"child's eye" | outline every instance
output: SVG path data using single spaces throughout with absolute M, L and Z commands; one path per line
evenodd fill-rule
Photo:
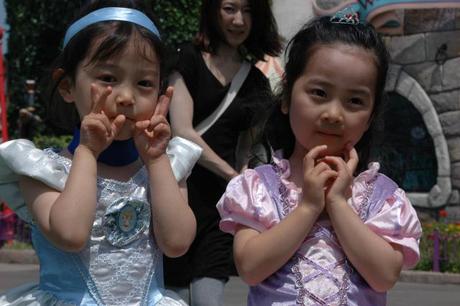
M 316 97 L 323 98 L 327 97 L 327 95 L 325 91 L 321 89 L 312 89 L 310 92 L 310 94 Z
M 153 87 L 153 82 L 148 80 L 141 80 L 143 81 L 139 81 L 138 84 L 139 86 L 144 87 Z
M 102 75 L 97 78 L 103 82 L 109 83 L 113 83 L 116 82 L 116 78 L 114 76 L 110 75 Z
M 349 102 L 354 105 L 364 105 L 364 101 L 362 99 L 358 98 L 351 98 Z

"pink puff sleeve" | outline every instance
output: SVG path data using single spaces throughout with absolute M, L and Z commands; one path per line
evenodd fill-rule
M 256 170 L 248 169 L 238 176 L 232 179 L 228 184 L 225 192 L 217 204 L 217 208 L 221 217 L 220 226 L 221 230 L 228 233 L 235 234 L 236 225 L 240 224 L 262 232 L 270 228 L 274 225 L 279 222 L 279 219 L 277 211 L 266 187 L 261 180 Z
M 408 199 L 403 190 L 398 188 L 385 202 L 380 211 L 364 222 L 369 228 L 387 241 L 402 246 L 404 258 L 403 267 L 407 269 L 415 266 L 420 258 L 419 246 L 419 242 L 422 232 L 421 226 L 415 210 Z

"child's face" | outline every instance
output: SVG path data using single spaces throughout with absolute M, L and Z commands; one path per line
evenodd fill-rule
M 134 42 L 137 37 L 133 34 L 133 39 L 128 43 L 125 50 L 107 60 L 88 63 L 91 53 L 78 65 L 75 81 L 70 87 L 69 96 L 64 98 L 69 102 L 74 102 L 81 118 L 89 113 L 92 109 L 91 84 L 95 84 L 99 89 L 110 86 L 112 90 L 106 101 L 103 110 L 110 120 L 121 114 L 127 119 L 117 139 L 130 139 L 136 121 L 150 119 L 153 114 L 157 103 L 160 87 L 160 63 L 154 50 L 145 42 L 138 40 Z
M 237 48 L 244 43 L 244 42 L 248 37 L 250 33 L 252 25 L 251 9 L 248 0 L 222 0 L 219 11 L 219 23 L 221 30 L 228 45 L 232 47 Z
M 328 45 L 319 45 L 312 53 L 301 76 L 295 81 L 292 88 L 290 105 L 283 104 L 282 109 L 285 113 L 289 112 L 290 124 L 296 139 L 295 152 L 305 153 L 316 146 L 326 144 L 328 147 L 326 155 L 333 155 L 342 156 L 347 144 L 355 145 L 359 140 L 368 127 L 373 108 L 375 97 L 377 70 L 373 54 L 364 49 L 339 43 Z

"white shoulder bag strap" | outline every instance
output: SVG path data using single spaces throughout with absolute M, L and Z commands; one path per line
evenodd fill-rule
M 251 67 L 250 62 L 244 61 L 241 66 L 237 73 L 232 80 L 230 87 L 227 93 L 217 108 L 206 118 L 195 127 L 195 130 L 199 133 L 197 134 L 203 135 L 219 118 L 230 105 L 234 99 L 250 71 Z

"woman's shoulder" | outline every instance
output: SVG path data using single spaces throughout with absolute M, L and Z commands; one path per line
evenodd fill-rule
M 178 63 L 179 64 L 188 60 L 194 59 L 194 60 L 198 59 L 199 56 L 201 56 L 201 52 L 198 46 L 197 46 L 192 43 L 186 43 L 179 45 L 179 46 L 176 51 L 177 51 Z M 190 62 L 189 64 L 194 64 L 194 62 Z
M 252 63 L 250 64 L 251 68 L 247 79 L 254 83 L 259 84 L 268 84 L 268 79 L 260 69 L 256 67 L 257 66 Z
M 176 58 L 173 65 L 173 69 L 181 75 L 190 92 L 196 85 L 197 81 L 204 72 L 205 65 L 199 48 L 191 43 L 187 43 L 182 45 L 177 49 Z

